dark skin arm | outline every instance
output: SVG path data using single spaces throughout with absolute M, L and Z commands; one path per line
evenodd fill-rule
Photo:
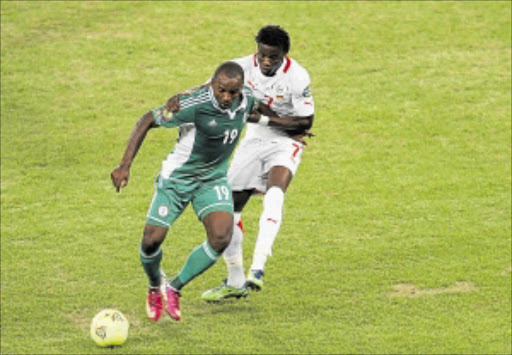
M 111 175 L 112 182 L 118 193 L 120 188 L 124 188 L 128 183 L 131 165 L 141 145 L 144 140 L 149 129 L 156 127 L 154 123 L 152 112 L 146 112 L 137 122 L 130 136 L 123 156 L 118 166 L 112 170 Z
M 295 131 L 298 133 L 300 133 L 310 129 L 312 124 L 313 119 L 313 115 L 305 117 L 295 116 L 278 116 L 269 106 L 259 103 L 253 110 L 249 116 L 248 121 L 256 123 L 259 122 L 261 115 L 269 116 L 269 121 L 268 125 L 282 128 L 286 130 Z
M 279 116 L 268 106 L 260 103 L 256 109 L 256 112 L 251 112 L 248 121 L 251 122 L 258 122 L 261 114 L 265 115 L 269 117 L 269 126 L 276 126 L 286 130 L 286 131 L 291 138 L 305 145 L 308 145 L 304 138 L 307 137 L 312 137 L 315 135 L 310 130 L 314 117 L 314 115 L 302 117 L 298 116 Z

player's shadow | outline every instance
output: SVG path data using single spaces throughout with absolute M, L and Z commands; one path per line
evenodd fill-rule
M 211 315 L 220 314 L 236 314 L 240 315 L 242 313 L 252 314 L 259 311 L 259 307 L 255 306 L 254 302 L 251 302 L 251 300 L 242 298 L 243 299 L 230 299 L 224 300 L 220 302 L 204 302 L 202 306 L 198 310 L 200 309 L 203 313 Z
M 182 312 L 184 316 L 183 322 L 177 322 L 171 319 L 169 315 L 164 311 L 162 318 L 157 324 L 164 324 L 167 326 L 170 324 L 174 326 L 186 323 L 193 322 L 198 319 L 211 317 L 217 315 L 221 316 L 223 315 L 227 315 L 239 317 L 245 315 L 250 316 L 260 312 L 260 306 L 255 304 L 254 300 L 242 299 L 237 300 L 235 299 L 229 299 L 217 302 L 194 301 L 190 303 L 182 302 Z

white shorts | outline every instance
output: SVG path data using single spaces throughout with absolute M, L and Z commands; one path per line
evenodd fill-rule
M 280 137 L 267 140 L 257 138 L 243 139 L 236 150 L 228 172 L 228 179 L 233 191 L 238 191 L 254 189 L 262 193 L 266 192 L 266 186 L 269 170 L 275 166 L 282 166 L 288 168 L 294 177 L 300 163 L 303 150 L 303 144 L 287 137 Z

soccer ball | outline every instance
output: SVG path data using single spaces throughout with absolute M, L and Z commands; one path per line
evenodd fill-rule
M 92 320 L 90 330 L 91 337 L 98 346 L 103 347 L 113 347 L 122 345 L 127 340 L 129 327 L 129 323 L 125 316 L 120 311 L 113 309 L 104 309 L 97 314 Z

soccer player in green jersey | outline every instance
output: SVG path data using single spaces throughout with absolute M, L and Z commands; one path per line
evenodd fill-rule
M 180 111 L 173 114 L 161 106 L 144 114 L 139 120 L 132 132 L 120 163 L 111 173 L 112 182 L 118 192 L 128 184 L 130 167 L 148 131 L 156 127 L 179 127 L 180 131 L 178 142 L 162 164 L 162 169 L 155 182 L 155 192 L 148 211 L 140 248 L 140 260 L 149 281 L 147 300 L 147 312 L 150 320 L 157 321 L 161 316 L 163 308 L 176 321 L 181 321 L 180 290 L 190 281 L 213 265 L 230 242 L 233 228 L 233 204 L 231 188 L 227 179 L 229 158 L 235 147 L 246 121 L 257 122 L 266 125 L 278 125 L 292 129 L 307 129 L 308 121 L 282 119 L 266 106 L 258 103 L 249 88 L 243 86 L 244 80 L 244 70 L 235 62 L 227 62 L 220 65 L 215 72 L 210 85 L 180 99 Z M 160 266 L 163 254 L 161 246 L 169 229 L 190 202 L 196 214 L 205 227 L 207 240 L 192 251 L 180 272 L 165 285 L 165 296 L 161 291 L 162 277 Z

